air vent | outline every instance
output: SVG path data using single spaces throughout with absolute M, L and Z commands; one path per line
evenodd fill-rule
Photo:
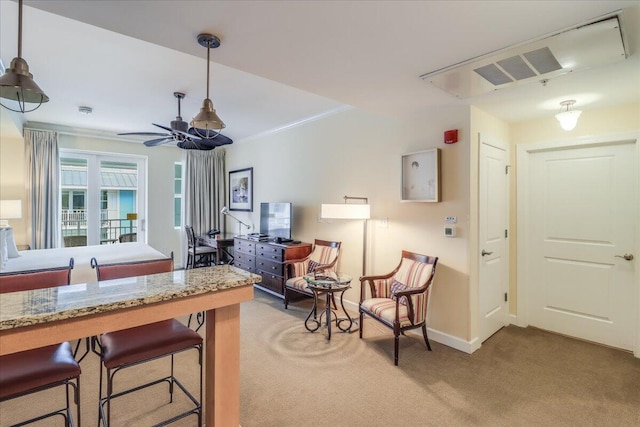
M 508 48 L 425 74 L 419 77 L 460 98 L 466 98 L 517 85 L 550 78 L 584 69 L 600 66 L 623 60 L 628 56 L 625 47 L 619 19 L 617 13 L 602 19 Z

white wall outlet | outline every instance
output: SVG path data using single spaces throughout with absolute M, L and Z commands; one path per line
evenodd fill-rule
M 383 228 L 388 228 L 388 218 L 383 218 L 378 220 L 378 227 Z
M 457 223 L 457 217 L 455 216 L 448 216 L 446 217 L 445 218 L 445 222 L 448 223 Z

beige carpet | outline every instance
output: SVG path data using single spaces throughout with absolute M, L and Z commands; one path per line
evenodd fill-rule
M 628 353 L 575 340 L 533 329 L 505 327 L 471 356 L 432 341 L 433 352 L 427 352 L 421 337 L 412 335 L 400 339 L 400 367 L 393 366 L 393 338 L 390 331 L 371 321 L 365 321 L 365 339 L 360 340 L 357 334 L 334 333 L 330 342 L 326 340 L 324 329 L 312 334 L 303 329 L 303 321 L 310 307 L 309 300 L 294 303 L 285 311 L 281 300 L 257 291 L 255 300 L 242 305 L 241 378 L 241 422 L 243 427 L 332 426 L 530 426 L 625 426 L 640 425 L 640 361 Z M 187 407 L 187 400 L 177 391 L 175 403 L 168 405 L 167 386 L 158 386 L 114 401 L 112 426 L 148 426 Z M 98 358 L 92 355 L 82 362 L 82 425 L 96 426 Z M 59 393 L 43 393 L 0 404 L 0 425 L 5 425 L 59 399 Z M 168 371 L 168 361 L 159 361 L 122 372 L 120 385 Z M 178 355 L 178 377 L 196 393 L 196 352 Z M 193 417 L 173 425 L 193 427 L 196 423 Z M 37 425 L 47 426 L 62 425 L 60 421 L 50 420 Z

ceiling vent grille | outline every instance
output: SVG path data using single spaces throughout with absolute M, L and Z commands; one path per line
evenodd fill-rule
M 619 19 L 617 14 L 547 36 L 472 59 L 438 70 L 420 76 L 423 80 L 427 81 L 459 98 L 466 98 L 517 85 L 550 78 L 580 70 L 604 65 L 625 59 L 628 55 L 626 51 Z

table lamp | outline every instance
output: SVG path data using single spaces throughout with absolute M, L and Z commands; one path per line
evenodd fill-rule
M 5 227 L 9 226 L 8 221 L 10 219 L 21 219 L 22 215 L 21 200 L 0 200 L 0 226 Z

